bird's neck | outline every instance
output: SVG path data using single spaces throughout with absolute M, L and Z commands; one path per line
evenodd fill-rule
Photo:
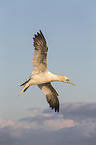
M 59 81 L 64 82 L 65 79 L 66 81 L 66 76 L 60 75 L 58 75 L 51 73 L 51 81 Z
M 62 75 L 57 75 L 57 81 L 65 82 L 63 81 L 66 80 L 66 76 Z

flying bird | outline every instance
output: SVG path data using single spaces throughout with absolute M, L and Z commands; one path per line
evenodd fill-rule
M 19 96 L 29 88 L 29 86 L 34 85 L 38 85 L 38 86 L 43 92 L 46 96 L 47 101 L 52 109 L 55 109 L 55 112 L 59 112 L 59 106 L 60 108 L 58 94 L 56 90 L 52 85 L 51 82 L 58 81 L 73 84 L 71 85 L 76 85 L 70 81 L 66 76 L 61 75 L 57 75 L 52 73 L 48 70 L 47 63 L 47 58 L 48 50 L 47 43 L 43 34 L 40 29 L 40 31 L 35 34 L 33 38 L 34 42 L 33 47 L 34 45 L 35 49 L 32 62 L 34 67 L 34 68 L 32 72 L 33 75 L 26 80 L 27 81 L 20 85 L 23 86 L 24 86 L 19 95 L 17 96 Z

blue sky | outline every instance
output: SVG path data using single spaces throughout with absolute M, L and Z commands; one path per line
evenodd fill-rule
M 0 64 L 1 62 L 0 69 L 0 89 L 1 87 L 0 96 L 1 99 L 0 104 L 0 112 L 1 124 L 1 128 L 5 128 L 8 125 L 13 127 L 7 131 L 12 130 L 15 123 L 19 124 L 19 120 L 23 118 L 30 117 L 30 112 L 26 111 L 31 108 L 34 108 L 44 110 L 48 109 L 48 105 L 46 101 L 45 96 L 37 86 L 33 86 L 28 89 L 28 91 L 22 94 L 19 99 L 17 97 L 21 90 L 20 86 L 31 74 L 33 68 L 32 63 L 32 59 L 34 50 L 33 45 L 33 36 L 37 31 L 42 30 L 47 42 L 49 50 L 48 55 L 48 67 L 51 72 L 58 74 L 65 75 L 70 78 L 71 81 L 76 84 L 76 87 L 72 86 L 68 84 L 57 82 L 52 83 L 59 93 L 60 103 L 64 105 L 64 103 L 74 103 L 74 106 L 80 102 L 92 103 L 96 103 L 96 89 L 95 85 L 96 79 L 96 41 L 95 37 L 96 35 L 96 2 L 93 0 L 80 0 L 82 1 L 74 0 L 67 0 L 69 1 L 61 0 L 58 1 L 54 0 L 40 0 L 42 1 L 36 0 L 20 0 L 15 1 L 15 0 L 4 1 L 0 0 Z M 93 127 L 95 131 L 93 132 L 92 137 L 96 136 L 96 127 Z M 33 116 L 36 115 L 33 110 Z M 18 133 L 18 127 L 15 127 Z M 62 126 L 62 130 L 66 127 Z M 93 124 L 93 118 L 91 122 Z M 9 124 L 5 123 L 9 121 Z M 50 128 L 48 125 L 46 128 Z M 39 127 L 35 128 L 38 129 Z

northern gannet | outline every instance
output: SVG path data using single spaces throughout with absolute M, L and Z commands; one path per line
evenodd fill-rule
M 76 85 L 70 81 L 66 76 L 61 75 L 57 75 L 52 73 L 48 70 L 47 63 L 47 59 L 48 49 L 47 44 L 45 38 L 43 34 L 40 29 L 40 32 L 38 33 L 37 31 L 37 35 L 35 34 L 33 38 L 34 42 L 33 47 L 34 45 L 35 49 L 32 62 L 34 67 L 33 71 L 32 72 L 33 75 L 26 80 L 27 81 L 20 85 L 23 86 L 24 86 L 19 95 L 17 96 L 19 96 L 29 88 L 29 86 L 34 85 L 38 85 L 38 86 L 43 92 L 46 96 L 47 101 L 52 109 L 55 109 L 55 112 L 59 112 L 59 100 L 57 91 L 55 90 L 51 83 L 51 82 L 55 81 L 59 81 L 72 84 L 72 85 Z

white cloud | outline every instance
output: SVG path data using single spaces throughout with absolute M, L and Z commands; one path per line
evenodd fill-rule
M 0 128 L 3 128 L 9 126 L 13 126 L 14 124 L 14 122 L 10 120 L 8 120 L 6 121 L 1 118 L 0 119 Z
M 96 111 L 96 103 L 73 103 L 67 104 L 62 104 L 62 105 L 60 113 L 51 112 L 46 110 L 36 109 L 29 109 L 28 116 L 24 118 L 21 118 L 19 122 L 14 122 L 10 120 L 6 121 L 1 118 L 0 119 L 0 144 L 7 145 L 11 144 L 14 145 L 24 145 L 28 144 L 29 145 L 33 144 L 37 145 L 37 144 L 41 145 L 44 144 L 49 145 L 47 144 L 63 145 L 64 143 L 67 145 L 83 145 L 87 144 L 88 145 L 95 145 L 96 143 L 96 114 L 95 117 Z
M 77 124 L 72 120 L 67 120 L 69 119 L 65 120 L 60 118 L 61 119 L 51 120 L 46 120 L 44 123 L 44 124 L 46 128 L 46 129 L 51 131 L 52 129 L 52 131 L 56 131 L 63 128 L 68 128 L 73 127 Z

